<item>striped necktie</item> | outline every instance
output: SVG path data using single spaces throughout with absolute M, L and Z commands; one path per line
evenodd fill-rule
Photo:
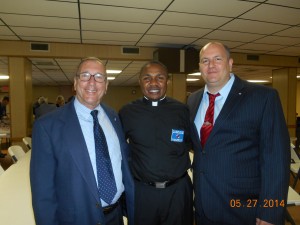
M 207 92 L 207 93 L 209 96 L 209 105 L 206 112 L 204 122 L 200 130 L 201 140 L 201 145 L 203 148 L 212 130 L 213 126 L 214 114 L 214 110 L 215 98 L 220 95 L 219 93 L 215 94 L 211 94 Z

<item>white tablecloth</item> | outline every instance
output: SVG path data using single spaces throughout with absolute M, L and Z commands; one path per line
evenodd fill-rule
M 0 176 L 0 223 L 4 225 L 35 225 L 35 223 L 31 201 L 31 195 L 29 173 L 29 167 L 30 161 L 31 151 L 28 151 L 23 158 L 20 159 L 17 163 L 12 165 Z

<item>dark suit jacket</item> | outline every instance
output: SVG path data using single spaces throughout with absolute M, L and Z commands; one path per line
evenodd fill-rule
M 216 120 L 212 131 L 203 150 L 200 144 L 199 137 L 195 125 L 192 128 L 194 154 L 194 172 L 195 204 L 196 212 L 203 210 L 206 216 L 219 224 L 226 223 L 239 225 L 254 224 L 256 217 L 274 224 L 282 224 L 284 217 L 284 207 L 278 204 L 286 200 L 288 191 L 290 155 L 289 148 L 289 136 L 278 94 L 274 89 L 246 82 L 235 76 L 235 81 L 220 113 Z M 202 98 L 204 88 L 190 95 L 188 100 L 191 116 L 192 125 Z
M 99 223 L 105 224 L 96 182 L 85 141 L 74 106 L 73 101 L 72 102 L 41 118 L 35 122 L 33 130 L 31 163 L 30 172 L 32 195 L 32 201 L 36 223 L 44 225 L 72 224 L 73 225 L 90 225 Z M 120 141 L 122 157 L 122 163 L 123 181 L 125 188 L 127 206 L 129 221 L 133 221 L 134 184 L 133 179 L 130 173 L 127 161 L 127 146 L 118 115 L 111 109 L 104 105 L 102 105 L 111 122 L 114 127 Z

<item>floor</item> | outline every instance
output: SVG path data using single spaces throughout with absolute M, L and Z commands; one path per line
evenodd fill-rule
M 290 206 L 286 209 L 288 210 L 296 225 L 300 225 L 300 206 Z M 4 158 L 0 158 L 0 163 L 1 165 L 4 169 L 5 171 L 13 163 L 11 158 L 9 155 L 5 155 L 7 156 Z M 299 193 L 300 193 L 300 181 L 299 181 L 296 186 L 295 190 Z M 290 185 L 294 184 L 293 183 L 293 178 L 291 175 L 290 181 Z M 0 152 L 7 154 L 7 151 L 8 150 L 3 150 Z M 291 225 L 291 223 L 286 221 L 285 225 Z M 24 148 L 25 149 L 26 149 L 25 145 Z

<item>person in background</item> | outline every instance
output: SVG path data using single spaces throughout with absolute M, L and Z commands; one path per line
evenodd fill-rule
M 231 72 L 233 60 L 230 56 L 230 50 L 220 42 L 210 42 L 201 49 L 199 66 L 201 74 L 206 84 L 205 87 L 191 94 L 188 99 L 193 126 L 192 134 L 194 154 L 193 175 L 195 198 L 195 216 L 197 225 L 255 225 L 268 225 L 272 224 L 284 225 L 285 209 L 289 184 L 290 146 L 289 136 L 283 112 L 277 90 L 244 81 Z M 207 132 L 208 127 L 211 131 Z
M 136 190 L 135 197 L 135 225 L 170 225 L 193 225 L 193 213 L 192 184 L 187 172 L 191 165 L 189 156 L 190 144 L 190 127 L 188 107 L 182 103 L 179 102 L 166 96 L 168 77 L 168 72 L 166 67 L 161 63 L 156 61 L 152 61 L 142 66 L 139 78 L 139 83 L 144 97 L 124 106 L 119 113 L 123 128 L 130 147 L 130 164 L 133 175 L 135 179 L 135 186 Z
M 42 96 L 40 98 L 39 96 L 38 102 L 39 106 L 36 108 L 35 109 L 35 119 L 37 119 L 44 115 L 57 109 L 57 107 L 53 104 L 48 104 L 48 102 L 47 98 L 46 98 Z
M 60 107 L 64 105 L 65 105 L 65 100 L 63 96 L 62 95 L 58 95 L 56 99 L 56 107 Z
M 35 117 L 35 110 L 40 106 L 38 101 L 41 96 L 39 96 L 33 104 L 32 109 L 33 107 L 33 114 Z
M 76 91 L 76 96 L 71 102 L 51 113 L 46 115 L 35 122 L 32 137 L 32 151 L 30 169 L 30 176 L 32 195 L 32 201 L 35 218 L 37 225 L 57 225 L 61 224 L 84 225 L 96 224 L 109 225 L 123 225 L 123 208 L 127 208 L 127 212 L 129 225 L 133 225 L 134 184 L 127 160 L 128 154 L 128 148 L 117 112 L 102 103 L 102 99 L 107 90 L 108 84 L 105 65 L 98 58 L 86 58 L 79 64 L 74 81 L 74 87 Z M 124 192 L 127 197 L 123 198 Z M 106 156 L 98 155 L 102 153 Z
M 6 116 L 7 116 L 6 112 L 6 108 L 9 103 L 9 98 L 8 96 L 4 96 L 1 103 L 0 104 L 0 119 L 1 119 Z

